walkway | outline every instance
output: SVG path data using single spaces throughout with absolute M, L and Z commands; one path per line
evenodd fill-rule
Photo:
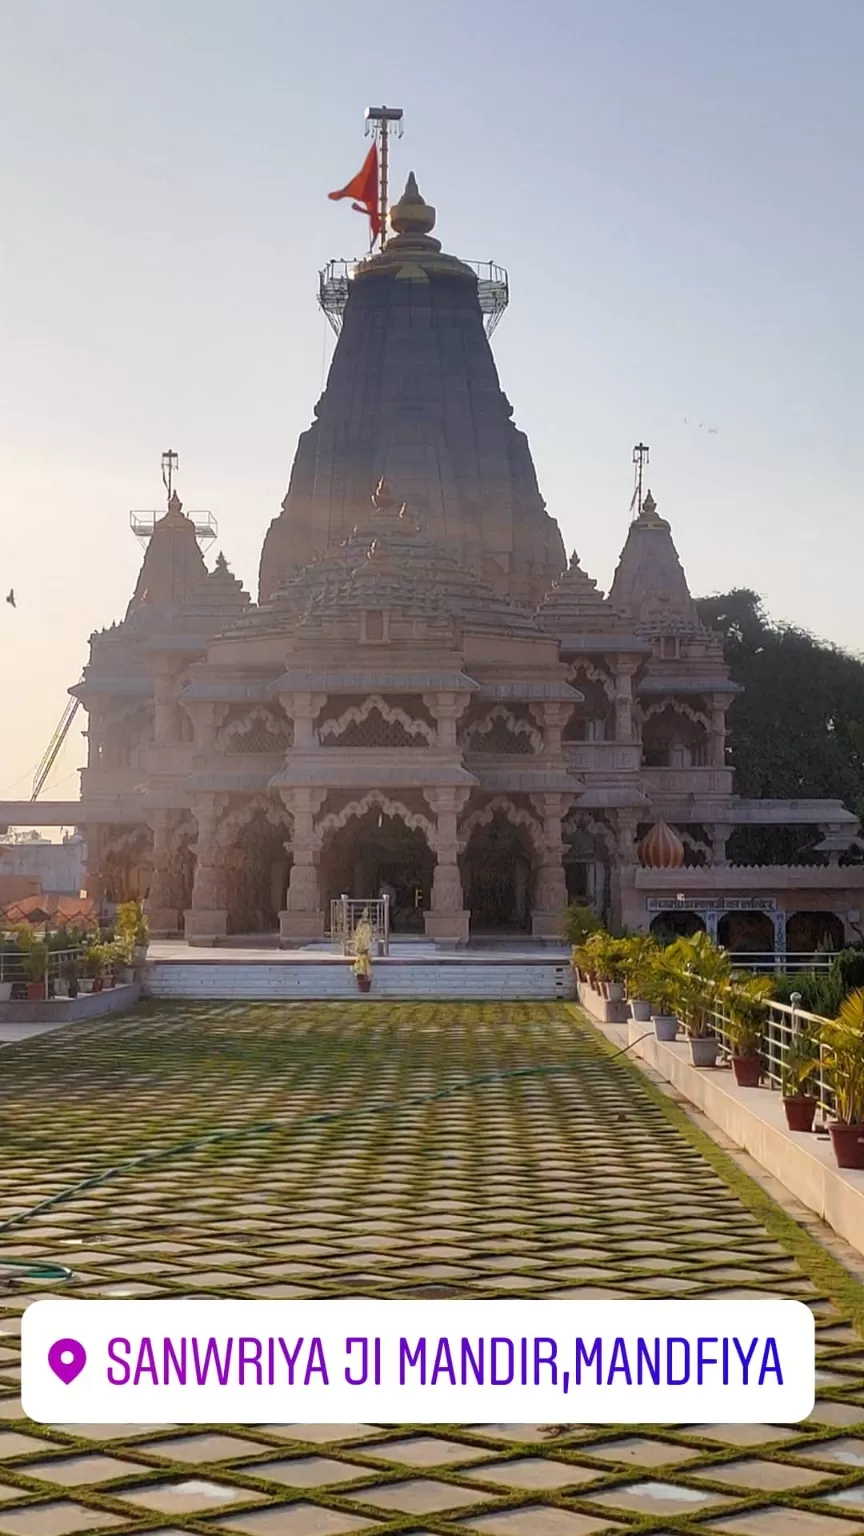
M 789 1428 L 701 1426 L 672 1430 L 481 1425 L 461 1428 L 266 1426 L 253 1429 L 41 1428 L 21 1420 L 16 1391 L 20 1290 L 0 1296 L 0 1536 L 58 1536 L 89 1531 L 318 1536 L 357 1532 L 573 1536 L 618 1532 L 735 1532 L 742 1536 L 850 1536 L 864 1531 L 864 1346 L 848 1320 L 864 1313 L 863 1290 L 743 1175 L 565 1005 L 152 1006 L 118 1022 L 70 1026 L 2 1051 L 0 1221 L 126 1158 L 261 1122 L 283 1125 L 159 1161 L 76 1196 L 5 1234 L 3 1257 L 60 1259 L 76 1267 L 78 1296 L 388 1296 L 715 1296 L 780 1294 L 805 1298 L 818 1314 L 821 1398 L 812 1423 Z M 541 1065 L 577 1070 L 506 1076 L 461 1091 L 464 1079 Z M 322 1124 L 290 1125 L 305 1114 L 342 1108 L 365 1111 Z M 429 1104 L 416 1098 L 450 1086 L 456 1091 Z M 400 1107 L 377 1115 L 365 1112 L 390 1100 Z

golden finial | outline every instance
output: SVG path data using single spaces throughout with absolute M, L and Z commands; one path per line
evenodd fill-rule
M 414 173 L 410 172 L 402 198 L 390 209 L 390 225 L 397 234 L 428 235 L 435 225 L 436 219 L 436 209 L 425 202 L 419 191 Z

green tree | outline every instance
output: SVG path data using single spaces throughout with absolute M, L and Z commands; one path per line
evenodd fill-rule
M 701 620 L 725 636 L 725 653 L 732 679 L 743 689 L 731 706 L 729 717 L 729 761 L 736 771 L 736 792 L 746 797 L 839 799 L 859 817 L 864 817 L 864 660 L 816 638 L 796 626 L 771 622 L 757 593 L 743 588 L 696 601 Z M 750 862 L 800 861 L 820 838 L 813 828 L 755 828 L 738 829 L 730 842 L 730 858 Z

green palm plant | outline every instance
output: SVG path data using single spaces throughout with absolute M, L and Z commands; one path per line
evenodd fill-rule
M 784 1053 L 781 1068 L 781 1092 L 785 1098 L 814 1097 L 815 1079 L 819 1064 L 819 1039 L 808 1021 L 799 1021 L 798 1027 L 794 1033 Z
M 745 977 L 735 975 L 721 994 L 722 1005 L 726 1018 L 726 1032 L 732 1045 L 734 1054 L 740 1057 L 757 1056 L 765 1029 L 767 1004 L 773 993 L 773 982 L 770 977 L 755 975 Z
M 676 1010 L 691 1038 L 703 1038 L 708 1032 L 710 1021 L 719 996 L 729 984 L 731 973 L 731 963 L 726 952 L 714 944 L 705 932 L 700 932 L 690 937 L 679 937 L 665 951 L 664 962 L 675 979 Z
M 835 1019 L 825 1021 L 821 1030 L 821 1039 L 825 1049 L 824 1066 L 826 1076 L 834 1092 L 837 1121 L 843 1124 L 855 1126 L 864 1125 L 864 988 L 858 988 L 845 999 Z
M 660 951 L 660 947 L 652 936 L 645 934 L 633 934 L 621 941 L 623 954 L 622 965 L 630 998 L 644 999 L 650 1002 L 649 991 Z

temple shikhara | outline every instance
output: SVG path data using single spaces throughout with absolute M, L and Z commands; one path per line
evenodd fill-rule
M 73 691 L 88 713 L 88 754 L 75 821 L 86 830 L 88 896 L 105 902 L 144 895 L 154 934 L 184 934 L 192 945 L 269 932 L 296 946 L 325 937 L 333 899 L 390 894 L 394 933 L 418 933 L 448 947 L 498 932 L 557 939 L 567 900 L 590 903 L 608 920 L 635 929 L 706 930 L 738 950 L 813 949 L 823 937 L 857 937 L 864 871 L 848 861 L 858 821 L 837 802 L 742 799 L 727 765 L 727 713 L 736 691 L 725 666 L 721 638 L 700 623 L 663 506 L 641 484 L 608 596 L 566 549 L 541 494 L 529 446 L 501 387 L 488 335 L 506 299 L 506 275 L 447 255 L 435 234 L 436 216 L 410 176 L 374 252 L 351 268 L 322 273 L 322 299 L 338 334 L 326 387 L 298 444 L 287 494 L 264 539 L 255 601 L 220 555 L 208 569 L 195 519 L 185 514 L 176 490 L 150 532 L 137 585 L 122 621 L 93 637 L 83 680 Z M 734 863 L 736 836 L 755 825 L 811 828 L 813 856 L 801 866 Z

